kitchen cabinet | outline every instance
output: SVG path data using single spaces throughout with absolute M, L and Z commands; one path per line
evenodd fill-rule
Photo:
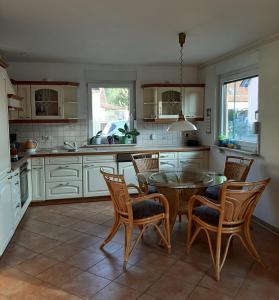
M 78 102 L 77 91 L 78 83 L 70 82 L 59 82 L 51 81 L 53 82 L 43 81 L 19 81 L 13 80 L 14 86 L 16 87 L 17 95 L 23 98 L 22 103 L 22 111 L 10 112 L 10 121 L 17 121 L 23 124 L 25 120 L 28 123 L 36 123 L 36 120 L 42 122 L 49 120 L 52 120 L 52 122 L 65 120 L 72 121 L 78 119 Z
M 102 174 L 100 172 L 100 168 L 102 168 L 106 171 L 112 173 L 117 171 L 117 163 L 114 161 L 108 161 L 100 162 L 100 159 L 99 162 L 95 162 L 90 164 L 87 164 L 83 165 L 83 183 L 84 197 L 98 196 L 109 195 L 109 192 L 105 181 Z
M 187 118 L 194 120 L 203 120 L 204 116 L 204 84 L 183 84 L 181 89 L 180 84 L 146 84 L 142 86 L 143 88 L 143 115 L 144 121 L 159 123 L 170 122 L 176 120 L 181 110 Z
M 32 162 L 32 174 L 31 172 L 32 178 L 32 201 L 41 201 L 45 200 L 45 175 L 44 166 L 42 165 L 36 166 L 36 164 L 34 167 Z
M 12 198 L 11 185 L 11 181 L 8 176 L 1 180 L 0 181 L 0 256 L 2 255 L 10 240 L 14 232 L 14 212 Z
M 159 165 L 159 169 L 162 170 L 170 170 L 168 171 L 176 170 L 177 168 L 177 153 L 173 152 L 168 152 L 170 153 L 160 153 Z
M 19 169 L 15 170 L 17 171 L 12 172 L 11 177 L 12 177 L 11 182 L 12 204 L 13 210 L 14 224 L 14 228 L 16 228 L 19 223 L 21 219 L 21 201 L 20 184 Z
M 185 170 L 185 169 L 202 170 L 207 170 L 208 168 L 208 155 L 207 151 L 198 151 L 196 152 L 180 152 L 178 155 L 178 169 Z

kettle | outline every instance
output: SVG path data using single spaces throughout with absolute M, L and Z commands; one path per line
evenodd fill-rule
M 27 140 L 24 144 L 24 149 L 25 149 L 27 153 L 34 153 L 37 149 L 39 143 L 37 142 L 39 141 L 33 140 Z

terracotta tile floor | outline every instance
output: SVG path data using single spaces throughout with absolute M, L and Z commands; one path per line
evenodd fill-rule
M 109 230 L 113 220 L 113 210 L 110 202 L 89 203 L 61 205 L 29 208 L 10 244 L 0 260 L 0 300 L 5 299 L 65 299 L 69 300 L 80 299 L 130 299 L 150 300 L 159 299 L 213 299 L 279 299 L 279 237 L 267 231 L 258 225 L 253 224 L 253 235 L 258 249 L 267 268 L 263 269 L 252 260 L 237 240 L 235 240 L 221 274 L 220 283 L 214 280 L 209 253 L 205 239 L 201 236 L 194 245 L 189 256 L 185 255 L 186 220 L 175 224 L 172 245 L 172 254 L 168 255 L 166 251 L 158 246 L 158 237 L 153 229 L 148 230 L 130 258 L 127 272 L 123 273 L 122 265 L 123 257 L 123 231 L 119 232 L 113 241 L 107 245 L 106 251 L 99 250 L 99 246 Z

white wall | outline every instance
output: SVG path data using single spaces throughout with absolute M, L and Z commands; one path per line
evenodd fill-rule
M 221 62 L 201 68 L 198 75 L 200 81 L 206 83 L 205 100 L 205 108 L 212 108 L 212 134 L 206 134 L 204 121 L 198 124 L 199 130 L 199 136 L 203 143 L 213 145 L 218 134 L 219 100 L 219 76 L 230 73 L 236 73 L 241 69 L 258 67 L 259 73 L 259 119 L 262 125 L 261 138 L 261 157 L 255 158 L 255 162 L 251 170 L 248 180 L 256 180 L 267 177 L 271 177 L 271 182 L 258 205 L 255 211 L 255 215 L 275 227 L 279 228 L 279 150 L 279 53 L 279 41 L 277 40 L 253 50 L 236 56 Z M 212 148 L 210 156 L 210 168 L 215 170 L 222 171 L 224 165 L 225 155 L 231 154 L 229 150 L 221 154 L 217 148 Z
M 138 138 L 138 144 L 157 145 L 180 145 L 184 142 L 182 135 L 174 132 L 166 132 L 167 125 L 147 124 L 142 122 L 143 112 L 143 92 L 141 86 L 144 83 L 160 83 L 169 82 L 174 83 L 179 81 L 179 71 L 178 66 L 120 66 L 98 65 L 69 64 L 61 63 L 41 63 L 19 62 L 11 62 L 8 71 L 11 78 L 19 80 L 40 80 L 45 79 L 50 80 L 73 81 L 79 82 L 80 86 L 78 90 L 79 104 L 79 116 L 83 119 L 87 119 L 87 84 L 98 81 L 136 81 L 136 92 L 137 128 L 141 134 Z M 82 123 L 75 125 L 68 125 L 48 126 L 44 125 L 38 126 L 33 126 L 29 125 L 20 127 L 16 125 L 11 126 L 12 132 L 17 133 L 20 141 L 23 141 L 29 138 L 38 138 L 41 136 L 50 136 L 49 141 L 40 143 L 42 148 L 48 148 L 57 147 L 63 145 L 63 141 L 74 141 L 85 144 L 87 135 L 87 127 Z M 197 83 L 197 67 L 184 66 L 184 82 L 189 83 Z M 154 139 L 149 139 L 152 132 Z

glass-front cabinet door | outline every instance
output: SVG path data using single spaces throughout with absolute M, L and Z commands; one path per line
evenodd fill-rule
M 32 119 L 59 119 L 63 117 L 62 96 L 63 89 L 61 87 L 46 85 L 38 86 L 31 86 L 31 91 L 32 113 Z
M 159 114 L 159 118 L 177 118 L 179 114 L 182 109 L 182 101 L 181 92 L 179 87 L 165 87 L 163 88 L 158 88 L 158 94 Z M 182 92 L 183 94 L 183 89 Z

